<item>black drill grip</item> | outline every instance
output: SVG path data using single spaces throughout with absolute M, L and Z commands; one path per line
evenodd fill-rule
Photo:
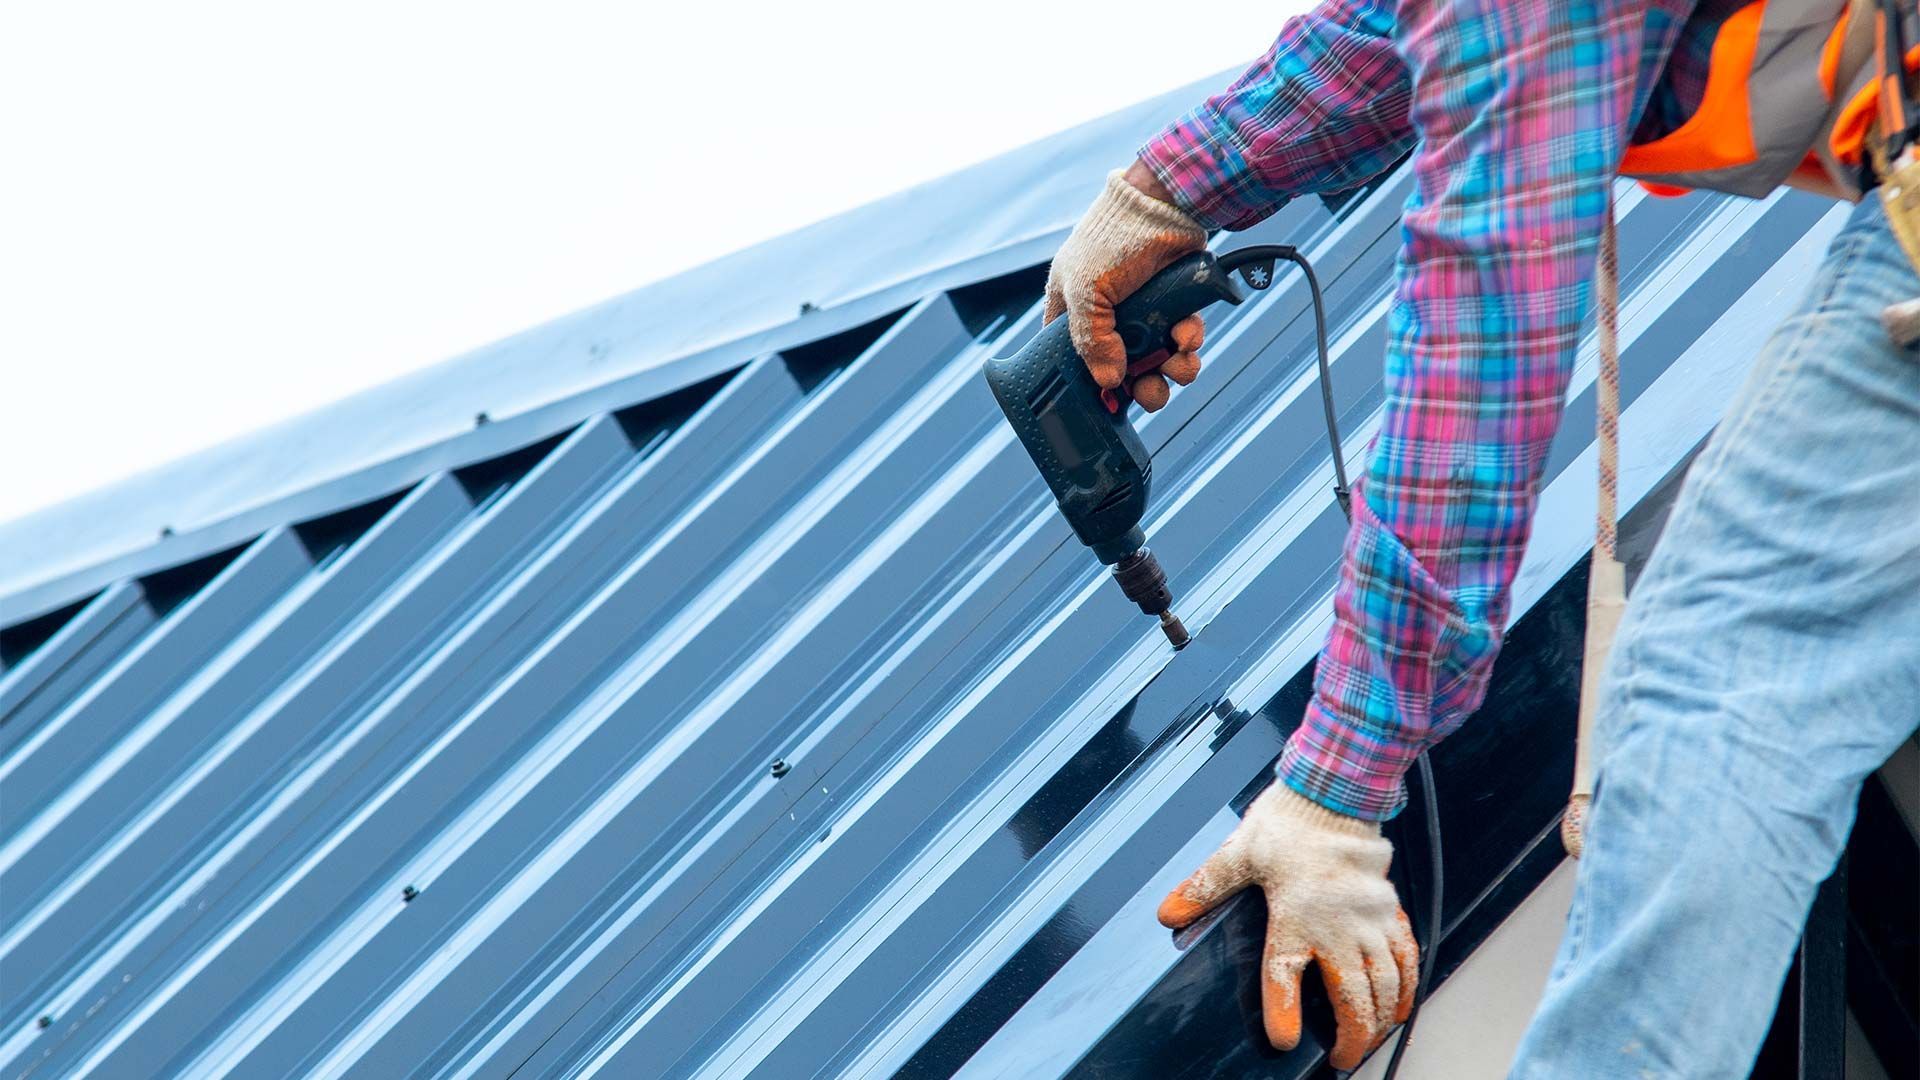
M 1160 271 L 1115 308 L 1116 328 L 1131 363 L 1161 351 L 1174 351 L 1169 332 L 1177 322 L 1219 300 L 1238 304 L 1243 300 L 1228 271 L 1222 269 L 1212 253 L 1202 250 L 1183 257 Z

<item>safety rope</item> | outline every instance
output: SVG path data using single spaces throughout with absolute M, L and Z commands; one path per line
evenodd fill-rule
M 1592 796 L 1594 764 L 1598 757 L 1594 720 L 1599 678 L 1625 605 L 1624 568 L 1618 559 L 1617 538 L 1619 451 L 1620 374 L 1618 344 L 1618 268 L 1617 231 L 1610 189 L 1595 276 L 1597 366 L 1596 391 L 1596 438 L 1598 482 L 1595 543 L 1590 566 L 1586 627 L 1573 789 L 1561 827 L 1562 843 L 1571 857 L 1578 858 L 1583 848 L 1585 823 Z
M 1620 380 L 1618 345 L 1618 275 L 1617 230 L 1610 196 L 1599 253 L 1595 287 L 1597 314 L 1598 373 L 1596 382 L 1598 473 L 1596 550 L 1609 558 L 1617 558 L 1617 511 Z

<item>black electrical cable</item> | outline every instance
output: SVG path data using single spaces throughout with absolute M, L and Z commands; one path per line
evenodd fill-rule
M 1241 272 L 1263 265 L 1271 275 L 1271 263 L 1277 260 L 1289 261 L 1300 269 L 1309 287 L 1315 322 L 1319 384 L 1335 479 L 1334 492 L 1343 513 L 1351 520 L 1350 489 L 1345 468 L 1331 383 L 1327 317 L 1320 283 L 1308 259 L 1292 245 L 1254 245 L 1238 249 L 1221 258 L 1220 265 L 1228 271 L 1244 268 Z M 1265 289 L 1270 282 L 1248 281 L 1256 288 Z
M 1332 388 L 1327 330 L 1327 319 L 1321 287 L 1309 261 L 1295 249 L 1289 246 L 1280 255 L 1300 268 L 1308 284 L 1314 312 L 1319 383 L 1335 478 L 1334 493 L 1344 515 L 1351 521 L 1350 489 L 1345 469 Z
M 1423 752 L 1417 759 L 1422 791 L 1423 810 L 1430 853 L 1429 910 L 1420 944 L 1419 985 L 1414 1002 L 1381 1080 L 1395 1080 L 1402 1058 L 1411 1042 L 1420 1008 L 1429 992 L 1443 917 L 1442 886 L 1443 863 L 1437 803 L 1437 791 L 1427 753 Z
M 1334 493 L 1343 513 L 1351 523 L 1350 488 L 1347 481 L 1331 380 L 1326 314 L 1320 285 L 1308 259 L 1291 245 L 1256 245 L 1236 250 L 1220 260 L 1226 270 L 1241 269 L 1243 275 L 1262 264 L 1269 268 L 1274 260 L 1287 260 L 1300 268 L 1308 284 L 1314 309 L 1319 383 L 1335 478 Z M 1443 858 L 1435 782 L 1427 752 L 1416 758 L 1422 794 L 1423 811 L 1430 856 L 1427 918 L 1419 936 L 1419 988 L 1382 1080 L 1394 1080 L 1411 1039 L 1419 1012 L 1428 994 L 1443 917 Z M 1270 282 L 1247 279 L 1256 288 L 1266 288 Z

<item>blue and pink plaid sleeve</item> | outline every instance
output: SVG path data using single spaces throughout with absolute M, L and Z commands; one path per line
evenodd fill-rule
M 1414 189 L 1405 208 L 1398 280 L 1390 312 L 1382 423 L 1358 491 L 1334 601 L 1334 624 L 1318 663 L 1313 700 L 1276 768 L 1282 781 L 1330 809 L 1368 819 L 1390 818 L 1405 802 L 1403 776 L 1419 753 L 1451 732 L 1482 700 L 1508 615 L 1509 589 L 1531 531 L 1531 518 L 1589 301 L 1589 281 L 1615 170 L 1643 98 L 1642 73 L 1657 73 L 1690 4 L 1683 0 L 1417 0 L 1389 5 L 1336 3 L 1289 23 L 1278 44 L 1243 79 L 1149 144 L 1142 156 L 1181 202 L 1212 224 L 1235 228 L 1257 220 L 1290 195 L 1351 187 L 1386 167 L 1413 141 Z
M 1392 0 L 1324 0 L 1313 12 L 1289 19 L 1274 46 L 1224 92 L 1208 99 L 1142 149 L 1140 157 L 1187 211 L 1210 228 L 1244 229 L 1270 215 L 1294 195 L 1332 193 L 1358 188 L 1393 165 L 1412 146 L 1413 132 L 1407 117 L 1410 88 L 1407 72 L 1391 37 L 1394 25 Z

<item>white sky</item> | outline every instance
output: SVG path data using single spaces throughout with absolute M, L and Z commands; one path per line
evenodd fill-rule
M 121 478 L 1252 58 L 1301 0 L 1282 0 L 1256 18 L 1180 23 L 1164 0 L 748 3 L 240 3 L 70 1 L 6 5 L 0 34 L 0 521 Z

